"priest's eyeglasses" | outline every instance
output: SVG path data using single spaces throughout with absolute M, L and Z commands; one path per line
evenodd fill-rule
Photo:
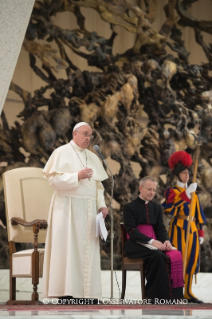
M 81 134 L 85 137 L 87 138 L 87 137 L 91 139 L 91 141 L 94 137 L 95 136 L 91 134 L 90 136 L 88 133 L 83 133 L 76 130 L 77 132 Z
M 142 187 L 148 191 L 152 191 L 152 192 L 156 193 L 156 189 L 154 189 L 148 188 Z

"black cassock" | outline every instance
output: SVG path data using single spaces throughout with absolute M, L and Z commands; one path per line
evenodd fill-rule
M 147 243 L 153 238 L 151 238 L 139 232 L 136 225 L 143 224 L 152 225 L 157 239 L 163 243 L 167 240 L 169 240 L 169 237 L 163 222 L 161 206 L 151 201 L 146 204 L 144 203 L 146 202 L 139 197 L 124 206 L 124 225 L 127 232 L 130 237 L 125 244 L 125 255 L 130 258 L 142 258 L 146 264 L 146 275 L 147 282 L 145 290 L 146 298 L 173 299 L 183 299 L 183 287 L 173 288 L 170 276 L 170 257 L 166 255 L 163 251 L 157 250 L 152 250 L 136 242 Z

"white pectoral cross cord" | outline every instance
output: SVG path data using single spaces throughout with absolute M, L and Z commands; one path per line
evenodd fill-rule
M 87 165 L 87 157 L 86 150 L 84 150 L 85 156 L 85 165 L 83 162 L 80 156 L 77 151 L 73 146 L 71 143 L 70 144 L 78 157 L 80 161 L 84 168 L 88 168 Z M 90 179 L 89 174 L 87 174 L 89 180 L 90 182 Z

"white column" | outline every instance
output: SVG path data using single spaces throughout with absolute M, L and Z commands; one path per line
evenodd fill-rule
M 25 34 L 29 21 L 32 11 L 35 0 L 0 0 L 0 115 L 2 110 L 12 78 L 18 58 L 22 45 Z

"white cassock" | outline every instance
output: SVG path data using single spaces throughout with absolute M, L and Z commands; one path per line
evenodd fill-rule
M 44 262 L 42 292 L 42 297 L 49 297 L 72 296 L 78 298 L 98 298 L 102 296 L 101 277 L 99 237 L 96 238 L 96 215 L 100 207 L 106 207 L 104 199 L 104 189 L 101 181 L 107 179 L 108 177 L 98 157 L 93 153 L 88 150 L 83 150 L 72 141 L 71 142 L 58 148 L 54 151 L 46 164 L 43 173 L 48 179 L 55 190 L 52 199 L 49 214 Z M 86 167 L 86 156 L 87 158 L 87 167 L 92 168 L 93 172 L 92 178 L 78 181 L 78 172 Z

